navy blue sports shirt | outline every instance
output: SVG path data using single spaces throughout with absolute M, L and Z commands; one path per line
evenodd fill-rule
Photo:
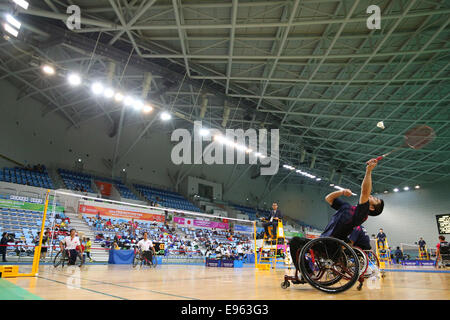
M 337 197 L 333 202 L 331 207 L 338 211 L 333 216 L 324 231 L 321 235 L 321 237 L 333 237 L 345 241 L 352 232 L 354 227 L 359 226 L 367 219 L 370 208 L 369 201 L 362 204 L 358 204 L 357 206 L 353 206 Z
M 353 246 L 358 247 L 364 250 L 369 250 L 371 249 L 370 240 L 366 230 L 363 226 L 358 226 L 353 229 L 353 230 L 349 237 L 348 236 L 349 240 L 353 241 Z

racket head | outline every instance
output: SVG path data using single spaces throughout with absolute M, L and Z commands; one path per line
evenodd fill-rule
M 424 147 L 433 141 L 436 136 L 434 130 L 430 127 L 426 125 L 420 125 L 407 131 L 404 136 L 405 140 L 405 145 L 416 150 L 420 149 Z

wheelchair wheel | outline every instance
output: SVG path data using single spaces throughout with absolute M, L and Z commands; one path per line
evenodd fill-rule
M 139 254 L 135 254 L 133 260 L 133 268 L 136 268 L 138 264 L 142 263 L 141 262 L 141 258 L 140 260 Z
M 79 252 L 77 254 L 77 259 L 78 263 L 77 263 L 80 268 L 84 263 L 84 259 L 83 255 Z
M 157 267 L 158 263 L 157 255 L 153 255 L 152 258 L 152 267 L 155 268 Z
M 360 276 L 364 276 L 366 273 L 368 266 L 369 263 L 367 255 L 363 250 L 357 247 L 353 247 L 353 251 L 355 252 L 358 257 L 359 263 L 359 274 Z
M 328 293 L 337 293 L 345 291 L 352 287 L 358 279 L 359 275 L 359 260 L 357 254 L 353 251 L 351 247 L 344 242 L 338 239 L 325 237 L 312 240 L 305 245 L 299 255 L 299 266 L 304 279 L 313 287 L 321 291 Z
M 62 264 L 63 267 L 64 265 L 64 253 L 61 252 L 63 251 L 59 251 L 55 256 L 53 260 L 53 264 L 55 268 Z

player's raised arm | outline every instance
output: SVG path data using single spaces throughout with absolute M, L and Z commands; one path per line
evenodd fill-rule
M 372 159 L 367 162 L 366 173 L 363 181 L 361 187 L 361 193 L 359 203 L 362 204 L 368 201 L 372 190 L 372 179 L 371 175 L 372 171 L 375 167 L 377 165 L 377 161 L 376 159 Z
M 350 189 L 345 189 L 337 191 L 336 191 L 329 194 L 325 197 L 325 201 L 332 205 L 335 199 L 343 195 L 348 197 L 352 195 L 352 193 Z

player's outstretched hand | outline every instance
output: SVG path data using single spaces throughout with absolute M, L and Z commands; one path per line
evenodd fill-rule
M 343 190 L 343 195 L 349 197 L 353 195 L 352 191 L 349 189 L 343 189 L 342 192 Z
M 376 166 L 378 162 L 377 159 L 372 159 L 368 161 L 367 164 L 366 170 L 368 170 L 372 171 Z

